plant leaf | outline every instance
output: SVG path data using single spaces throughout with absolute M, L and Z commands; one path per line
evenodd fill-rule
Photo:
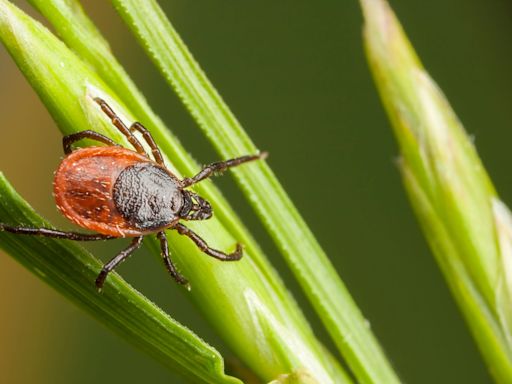
M 331 263 L 271 170 L 264 161 L 249 167 L 241 167 L 234 170 L 236 179 L 282 253 L 337 346 L 358 378 L 363 382 L 394 383 L 398 380 L 366 322 Z M 152 0 L 142 2 L 131 0 L 111 0 L 118 11 L 167 80 L 216 149 L 226 159 L 244 154 L 256 153 L 257 149 L 194 59 L 156 2 Z
M 107 85 L 130 110 L 151 132 L 162 151 L 171 159 L 177 173 L 183 175 L 194 175 L 199 171 L 200 167 L 179 141 L 152 110 L 142 94 L 113 54 L 108 43 L 103 37 L 100 32 L 84 12 L 80 2 L 76 0 L 28 0 L 43 16 L 49 20 L 65 44 L 79 55 L 82 60 L 90 65 Z M 216 202 L 216 215 L 247 248 L 254 250 L 257 255 L 261 254 L 257 244 L 238 218 L 224 197 L 212 182 L 207 181 L 195 186 L 196 191 L 211 201 Z
M 248 247 L 243 260 L 235 263 L 222 263 L 207 257 L 189 240 L 169 231 L 171 251 L 178 267 L 192 283 L 192 291 L 188 294 L 203 312 L 234 351 L 262 378 L 271 380 L 281 374 L 303 369 L 323 383 L 349 383 L 350 379 L 315 338 L 295 303 L 277 278 L 271 279 L 274 275 L 272 270 L 261 254 Z M 83 62 L 43 27 L 4 0 L 0 0 L 0 38 L 43 101 L 63 132 L 68 133 L 89 129 L 98 131 L 125 144 L 126 140 L 115 130 L 93 100 L 94 97 L 101 97 L 115 110 L 123 121 L 128 124 L 134 121 L 133 114 L 116 94 Z M 236 239 L 218 218 L 213 218 L 207 222 L 187 224 L 216 249 L 230 250 L 235 246 Z M 259 333 L 255 318 L 249 314 L 263 310 L 273 316 L 279 327 L 288 329 L 287 338 L 274 331 Z M 287 354 L 274 354 L 277 342 L 282 347 L 298 341 L 300 348 L 286 348 Z M 262 307 L 254 309 L 247 297 L 249 293 L 258 299 Z M 159 255 L 154 237 L 147 242 Z M 173 162 L 168 160 L 171 169 L 176 169 Z M 211 201 L 215 207 L 223 202 Z M 111 289 L 107 283 L 105 291 Z
M 41 279 L 114 331 L 167 366 L 194 382 L 201 383 L 242 383 L 238 380 L 225 375 L 223 371 L 223 360 L 219 353 L 188 329 L 171 318 L 158 307 L 130 286 L 116 274 L 112 274 L 107 281 L 108 287 L 102 294 L 97 293 L 93 283 L 102 266 L 99 261 L 83 248 L 74 242 L 30 236 L 15 236 L 0 232 L 0 244 L 2 248 Z M 0 220 L 7 224 L 37 227 L 50 227 L 15 191 L 0 172 Z
M 492 374 L 498 382 L 509 383 L 512 377 L 512 346 L 510 342 L 512 311 L 511 291 L 512 223 L 508 210 L 500 201 L 471 141 L 442 93 L 423 68 L 393 12 L 385 0 L 361 0 L 366 23 L 364 34 L 369 63 L 383 102 L 393 126 L 402 154 L 400 166 L 405 186 L 428 241 Z

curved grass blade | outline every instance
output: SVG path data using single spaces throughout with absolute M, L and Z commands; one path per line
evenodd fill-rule
M 189 155 L 175 136 L 168 130 L 160 119 L 152 110 L 141 93 L 112 53 L 106 40 L 102 37 L 100 32 L 84 12 L 78 0 L 27 0 L 35 7 L 49 20 L 68 46 L 76 52 L 83 60 L 91 65 L 102 79 L 116 94 L 123 103 L 128 106 L 135 116 L 145 124 L 157 141 L 162 152 L 170 159 L 177 173 L 188 176 L 196 174 L 200 168 L 193 158 Z M 253 257 L 256 264 L 261 273 L 265 274 L 267 280 L 276 294 L 280 297 L 281 305 L 287 306 L 290 302 L 289 313 L 297 313 L 297 308 L 291 300 L 279 276 L 269 263 L 261 249 L 236 214 L 228 202 L 211 181 L 205 181 L 193 187 L 197 192 L 213 204 L 216 217 L 233 235 Z M 297 323 L 304 322 L 303 328 L 309 328 L 300 314 L 296 319 Z
M 188 329 L 171 318 L 155 305 L 121 279 L 116 273 L 107 280 L 108 288 L 100 295 L 92 284 L 103 265 L 87 251 L 73 242 L 30 236 L 15 236 L 0 232 L 0 246 L 13 257 L 41 279 L 114 331 L 139 348 L 145 351 L 165 365 L 193 382 L 209 384 L 214 383 L 236 384 L 241 382 L 234 378 L 226 376 L 223 371 L 223 360 L 219 353 Z M 36 214 L 30 206 L 19 196 L 0 172 L 0 221 L 5 224 L 45 227 L 50 225 Z
M 270 233 L 337 346 L 358 379 L 363 382 L 384 383 L 396 383 L 398 380 L 366 322 L 331 263 L 271 170 L 263 161 L 250 168 L 234 169 L 236 179 Z M 143 3 L 133 0 L 111 0 L 118 11 L 137 37 L 147 53 L 163 74 L 222 157 L 227 158 L 257 151 L 256 147 L 207 78 L 156 2 L 149 0 Z
M 141 122 L 149 129 L 162 150 L 172 161 L 177 173 L 187 176 L 195 175 L 201 169 L 197 163 L 151 108 L 142 94 L 113 54 L 108 43 L 94 24 L 87 16 L 78 0 L 28 0 L 44 17 L 48 19 L 64 43 L 79 55 L 82 60 L 91 66 L 108 86 Z M 212 182 L 207 181 L 195 186 L 196 191 L 211 201 L 216 202 L 216 215 L 245 246 L 253 251 L 258 258 L 261 253 L 258 245 L 240 221 L 228 202 Z M 269 271 L 269 276 L 273 279 L 279 279 L 275 273 Z M 268 263 L 262 263 L 262 268 L 268 267 Z
M 207 257 L 187 239 L 170 232 L 171 248 L 176 264 L 192 283 L 192 290 L 188 295 L 194 300 L 230 346 L 262 379 L 271 380 L 281 374 L 303 369 L 321 383 L 351 383 L 349 379 L 341 368 L 317 341 L 293 300 L 285 291 L 280 282 L 269 279 L 269 265 L 261 268 L 263 257 L 256 258 L 249 249 L 242 261 L 234 263 L 222 263 Z M 127 124 L 134 121 L 133 114 L 91 69 L 43 27 L 4 0 L 0 0 L 0 38 L 38 94 L 63 132 L 69 133 L 87 129 L 93 129 L 126 144 L 94 102 L 92 97 L 100 97 L 106 100 Z M 190 227 L 199 233 L 215 248 L 228 250 L 233 248 L 236 240 L 217 218 L 197 225 L 191 222 Z M 149 240 L 150 246 L 155 246 L 154 238 Z M 277 331 L 276 326 L 280 330 L 286 329 L 286 333 Z
M 508 209 L 501 203 L 473 145 L 443 94 L 424 69 L 389 5 L 383 0 L 361 0 L 366 23 L 364 33 L 368 59 L 382 100 L 393 126 L 402 154 L 400 165 L 404 183 L 425 235 L 494 378 L 501 383 L 510 383 L 512 379 L 512 345 L 511 341 L 512 293 L 512 222 Z

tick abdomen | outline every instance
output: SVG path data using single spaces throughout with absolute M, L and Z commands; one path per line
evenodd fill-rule
M 128 205 L 124 205 L 124 214 L 118 208 L 115 197 L 114 187 L 119 177 L 126 171 L 126 175 L 130 174 L 129 169 L 137 164 L 150 165 L 149 169 L 161 167 L 144 156 L 128 149 L 121 147 L 89 147 L 76 150 L 63 159 L 55 174 L 54 181 L 54 195 L 58 209 L 70 220 L 80 226 L 104 234 L 119 237 L 131 237 L 153 232 L 152 224 L 136 226 L 134 222 L 127 219 Z M 148 210 L 144 208 L 139 214 L 131 215 L 135 218 L 144 218 Z M 152 199 L 151 195 L 144 193 L 148 201 Z M 127 193 L 123 187 L 121 195 Z M 157 221 L 162 222 L 162 214 Z M 145 181 L 153 177 L 144 177 Z M 152 188 L 153 192 L 160 189 Z M 169 173 L 164 171 L 171 179 Z M 141 207 L 146 207 L 143 203 Z
M 167 171 L 157 164 L 146 162 L 141 162 L 125 168 L 118 176 L 113 189 L 113 198 L 118 211 L 135 227 L 144 231 L 156 229 L 172 225 L 179 219 L 178 214 L 183 205 L 183 197 L 178 180 L 170 175 Z

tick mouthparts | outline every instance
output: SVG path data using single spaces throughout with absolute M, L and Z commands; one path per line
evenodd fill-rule
M 184 190 L 183 193 L 184 198 L 183 203 L 183 207 L 179 213 L 180 217 L 185 219 L 192 220 L 205 220 L 211 218 L 213 214 L 213 210 L 210 203 L 195 193 L 193 192 Z
M 192 209 L 193 213 L 192 212 L 192 217 L 197 220 L 205 220 L 211 218 L 213 214 L 213 211 L 210 203 L 201 197 L 195 194 L 194 198 L 197 202 L 197 204 L 194 204 Z
M 211 218 L 213 214 L 213 210 L 210 203 L 207 201 L 201 198 L 199 203 L 200 207 L 199 213 L 201 213 L 201 219 L 203 220 Z

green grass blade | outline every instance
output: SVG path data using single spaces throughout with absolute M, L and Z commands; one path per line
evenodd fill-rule
M 339 349 L 358 378 L 363 382 L 388 383 L 399 382 L 362 315 L 329 260 L 269 167 L 262 162 L 251 168 L 239 168 L 233 171 L 237 180 L 278 246 Z M 155 1 L 111 0 L 121 15 L 138 38 L 148 54 L 171 85 L 222 157 L 227 158 L 249 153 L 256 153 L 257 149 L 200 68 Z
M 64 43 L 79 55 L 82 60 L 90 65 L 107 85 L 144 125 L 150 130 L 164 153 L 172 160 L 178 174 L 189 176 L 197 173 L 200 167 L 179 141 L 152 110 L 142 94 L 113 54 L 108 43 L 94 24 L 87 16 L 78 0 L 28 0 L 44 17 L 48 19 Z M 212 182 L 204 182 L 196 186 L 196 191 L 209 200 L 217 202 L 216 215 L 245 246 L 254 251 L 258 256 L 261 252 L 256 243 L 231 208 L 227 201 Z
M 178 174 L 190 176 L 196 173 L 201 168 L 184 148 L 176 137 L 168 130 L 160 119 L 152 110 L 141 93 L 112 53 L 106 40 L 101 36 L 100 32 L 84 12 L 79 2 L 75 0 L 27 0 L 51 22 L 56 31 L 67 45 L 77 53 L 81 58 L 90 65 L 140 121 L 151 131 L 162 151 L 172 162 Z M 228 202 L 211 181 L 205 181 L 193 187 L 198 193 L 214 204 L 215 214 L 217 218 L 244 246 L 253 256 L 261 272 L 265 274 L 273 289 L 281 297 L 282 305 L 287 305 L 290 301 L 288 294 L 275 270 L 271 267 L 258 245 L 242 223 Z M 290 308 L 290 312 L 296 312 L 296 308 L 293 303 Z M 302 318 L 298 316 L 297 321 L 302 322 Z
M 512 347 L 511 338 L 512 300 L 512 277 L 511 273 L 512 251 L 512 223 L 510 212 L 499 199 L 470 139 L 442 93 L 423 68 L 393 12 L 384 0 L 361 0 L 366 23 L 364 33 L 369 63 L 382 99 L 393 126 L 402 154 L 400 165 L 405 186 L 424 232 L 490 370 L 498 383 L 512 382 Z
M 262 256 L 248 249 L 243 260 L 235 263 L 222 263 L 207 257 L 189 240 L 171 231 L 169 234 L 173 258 L 181 271 L 192 282 L 192 290 L 188 295 L 195 301 L 220 334 L 240 358 L 265 380 L 271 380 L 280 375 L 304 370 L 321 383 L 351 383 L 342 369 L 317 341 L 293 300 L 286 292 L 279 279 L 271 279 L 273 272 Z M 112 126 L 91 98 L 98 96 L 106 100 L 127 124 L 134 121 L 134 114 L 94 71 L 43 27 L 4 0 L 0 0 L 0 38 L 46 106 L 64 134 L 89 129 L 94 129 L 122 143 L 127 143 Z M 237 240 L 217 217 L 207 222 L 188 224 L 215 248 L 231 250 Z M 148 241 L 150 247 L 156 248 L 154 237 Z M 222 202 L 212 201 L 215 208 Z M 106 285 L 105 292 L 112 288 Z M 172 170 L 175 165 L 169 161 Z
M 222 358 L 219 353 L 188 329 L 171 318 L 158 307 L 134 289 L 115 274 L 107 280 L 108 288 L 100 295 L 92 283 L 103 265 L 87 251 L 73 242 L 30 236 L 15 236 L 0 232 L 0 246 L 18 261 L 40 278 L 111 329 L 164 364 L 193 382 L 209 384 L 214 383 L 242 383 L 238 380 L 224 375 Z M 19 196 L 0 172 L 0 221 L 7 224 L 42 227 L 49 227 L 48 223 L 38 216 L 26 202 Z

